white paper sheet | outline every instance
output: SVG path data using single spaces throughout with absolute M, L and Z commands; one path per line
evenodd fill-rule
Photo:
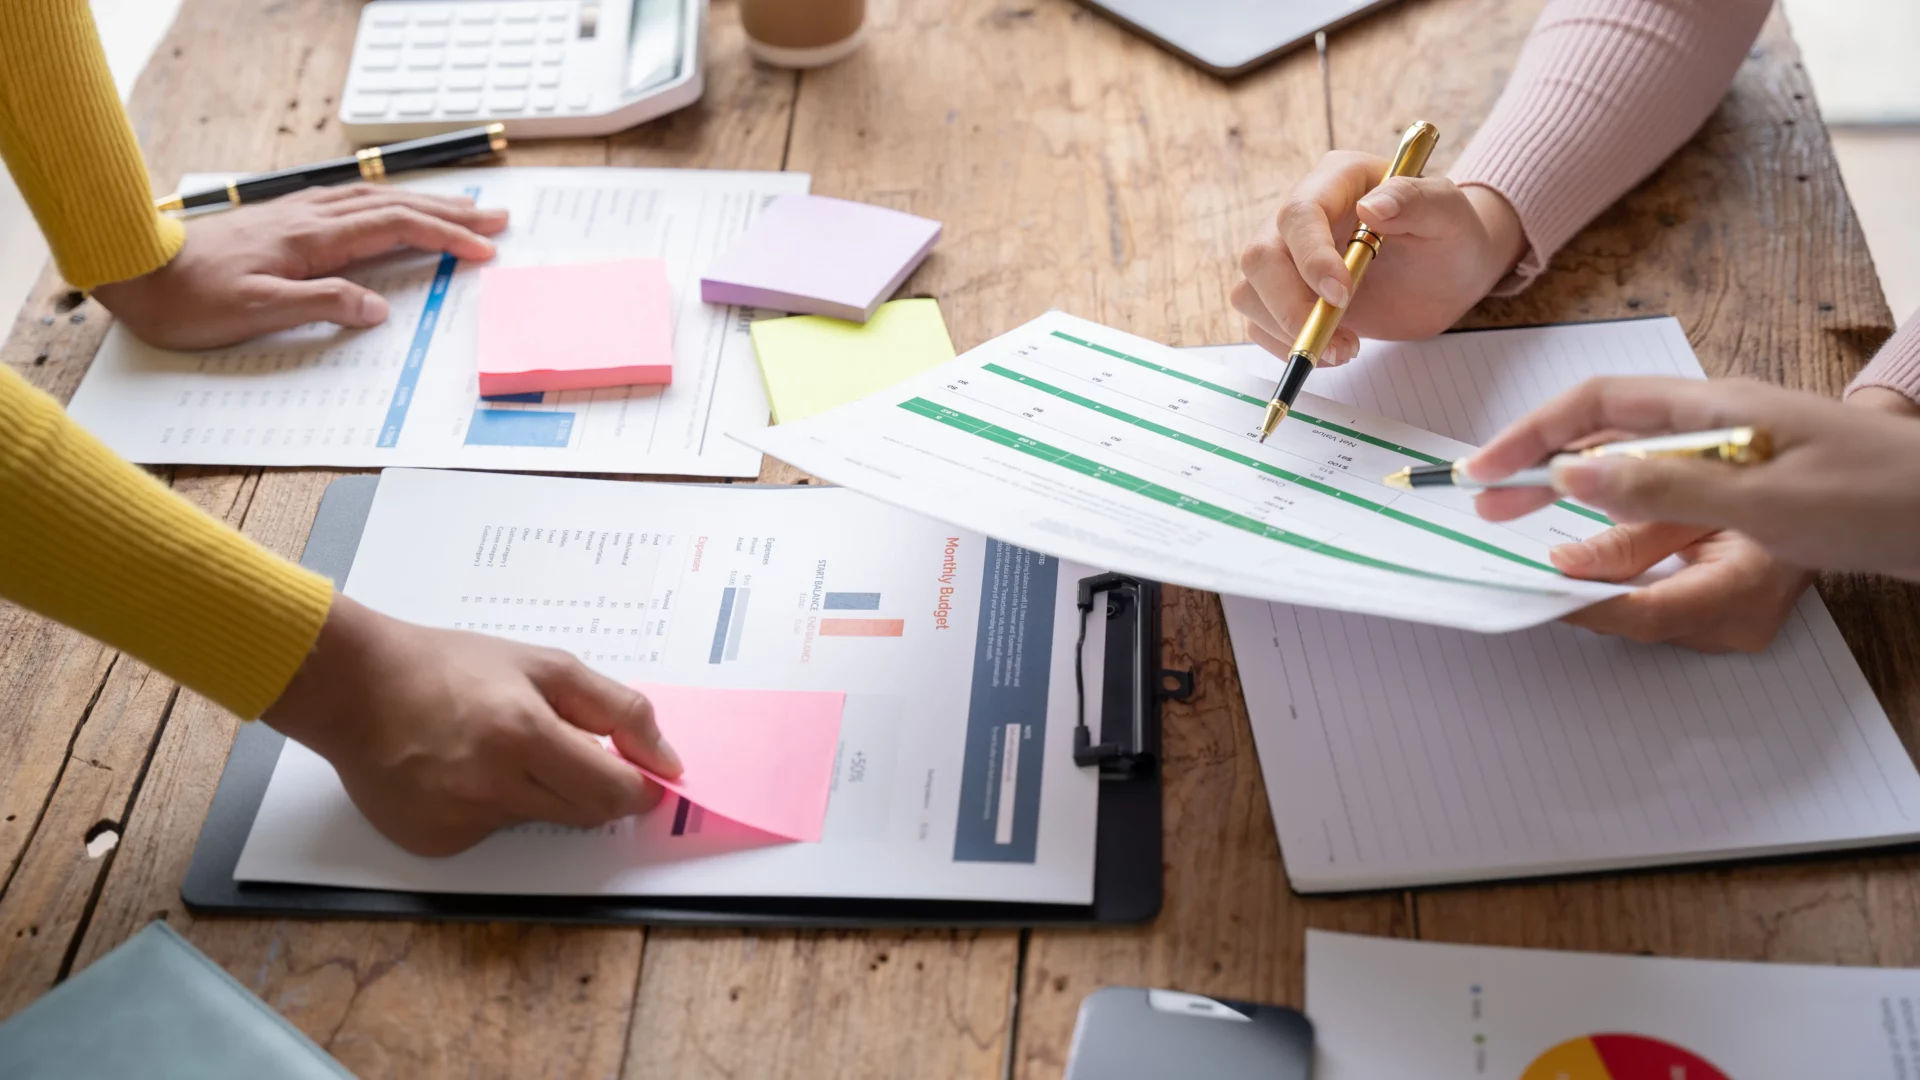
M 1098 776 L 1073 764 L 1075 588 L 1085 569 L 1031 556 L 838 489 L 648 484 L 390 469 L 382 480 L 345 592 L 391 615 L 431 625 L 474 630 L 566 649 L 616 679 L 717 686 L 844 690 L 848 697 L 822 843 L 783 843 L 671 799 L 655 812 L 592 832 L 532 825 L 499 833 L 464 854 L 437 860 L 414 858 L 380 837 L 352 806 L 327 762 L 292 742 L 284 749 L 236 869 L 237 879 L 440 892 L 573 895 L 766 895 L 922 898 L 1091 903 Z M 880 627 L 833 625 L 834 620 L 881 620 Z
M 1471 449 L 1460 443 L 1308 393 L 1265 446 L 1257 442 L 1257 428 L 1271 384 L 1063 313 L 1051 313 L 889 391 L 803 421 L 742 436 L 746 441 L 810 472 L 897 505 L 1038 550 L 1176 584 L 1482 631 L 1508 630 L 1538 624 L 1625 590 L 1561 577 L 1544 559 L 1549 546 L 1603 529 L 1605 518 L 1587 509 L 1562 504 L 1505 526 L 1480 520 L 1469 495 L 1450 489 L 1394 490 L 1379 481 L 1409 464 L 1453 459 Z
M 672 385 L 558 392 L 505 401 L 479 400 L 475 348 L 478 266 L 420 254 L 375 261 L 346 274 L 384 294 L 392 314 L 380 327 L 352 332 L 320 323 L 226 349 L 186 354 L 152 348 L 114 325 L 69 406 L 70 414 L 121 455 L 140 463 L 364 467 L 407 466 L 751 477 L 759 472 L 760 455 L 724 435 L 765 426 L 769 410 L 747 330 L 753 311 L 702 303 L 698 277 L 774 194 L 807 191 L 806 174 L 602 168 L 499 168 L 424 172 L 395 181 L 398 186 L 438 192 L 469 192 L 483 205 L 511 211 L 494 265 L 590 262 L 641 256 L 666 258 L 674 297 L 674 375 Z M 197 187 L 215 178 L 187 177 L 182 187 Z
M 1316 394 L 1475 446 L 1483 445 L 1510 423 L 1588 378 L 1612 375 L 1656 375 L 1703 379 L 1704 373 L 1677 319 L 1661 317 L 1448 333 L 1416 343 L 1364 340 L 1360 357 L 1346 365 L 1315 371 L 1308 384 Z M 1285 362 L 1254 344 L 1179 349 L 1181 355 L 1203 358 L 1270 381 L 1278 378 Z
M 1645 957 L 1438 944 L 1308 930 L 1305 1002 L 1316 1031 L 1315 1080 L 1374 1080 L 1409 1076 L 1432 1080 L 1796 1080 L 1909 1080 L 1920 1072 L 1920 971 Z
M 1489 637 L 1232 596 L 1223 603 L 1289 880 L 1305 892 L 1490 879 L 1898 842 L 1920 837 L 1920 778 L 1818 595 L 1809 591 L 1768 653 L 1756 657 L 1643 646 L 1558 624 Z M 1366 342 L 1359 361 L 1315 376 L 1314 388 L 1466 440 L 1483 441 L 1534 405 L 1590 376 L 1613 374 L 1703 375 L 1674 319 L 1449 334 L 1419 343 Z M 1256 370 L 1267 365 L 1264 351 L 1247 346 L 1207 352 Z

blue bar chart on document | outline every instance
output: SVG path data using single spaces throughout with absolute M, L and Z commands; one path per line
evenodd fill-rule
M 419 190 L 467 194 L 482 205 L 507 208 L 510 218 L 493 265 L 578 264 L 649 255 L 667 261 L 673 301 L 674 380 L 666 385 L 478 397 L 478 265 L 434 254 L 397 255 L 347 273 L 388 299 L 391 314 L 384 324 L 358 331 L 316 323 L 233 347 L 190 353 L 151 348 L 115 324 L 74 396 L 69 413 L 121 455 L 140 463 L 363 467 L 443 467 L 753 477 L 761 457 L 726 434 L 765 425 L 769 408 L 747 328 L 756 312 L 701 302 L 698 275 L 743 230 L 771 194 L 807 191 L 806 175 L 694 170 L 504 168 L 411 174 L 398 185 Z M 190 176 L 183 183 L 222 179 Z
M 619 681 L 846 693 L 839 746 L 821 843 L 785 843 L 684 803 L 588 833 L 546 825 L 507 830 L 453 859 L 417 860 L 380 838 L 355 811 L 327 761 L 290 742 L 283 751 L 236 872 L 242 880 L 449 892 L 844 896 L 1091 903 L 1098 774 L 1074 765 L 1076 583 L 1090 571 L 889 507 L 844 489 L 629 483 L 466 472 L 391 470 L 384 474 L 345 593 L 399 618 L 561 648 Z

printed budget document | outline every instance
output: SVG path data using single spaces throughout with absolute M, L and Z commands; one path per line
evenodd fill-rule
M 750 477 L 759 474 L 760 456 L 725 435 L 766 424 L 767 404 L 748 331 L 754 310 L 702 302 L 698 276 L 776 193 L 806 191 L 806 174 L 602 168 L 505 168 L 423 172 L 396 183 L 414 190 L 470 195 L 481 205 L 509 209 L 510 221 L 487 265 L 419 252 L 367 263 L 345 274 L 384 295 L 391 309 L 385 324 L 359 331 L 317 323 L 231 347 L 190 353 L 153 348 L 115 324 L 69 406 L 70 414 L 120 455 L 144 464 L 378 467 L 400 466 Z M 671 289 L 673 378 L 668 386 L 621 386 L 479 397 L 479 281 L 482 268 L 586 263 L 638 257 L 664 259 Z M 582 295 L 576 304 L 619 302 L 603 295 Z
M 1608 520 L 1593 509 L 1564 502 L 1514 522 L 1495 525 L 1476 516 L 1468 493 L 1446 488 L 1398 491 L 1380 480 L 1408 463 L 1433 463 L 1466 455 L 1473 447 L 1323 397 L 1304 395 L 1289 420 L 1262 446 L 1257 430 L 1271 386 L 1243 373 L 1056 311 L 884 392 L 800 422 L 739 435 L 747 443 L 838 485 L 1034 550 L 1171 584 L 1492 633 L 1536 625 L 1624 591 L 1624 586 L 1565 579 L 1546 561 L 1549 546 L 1600 532 Z

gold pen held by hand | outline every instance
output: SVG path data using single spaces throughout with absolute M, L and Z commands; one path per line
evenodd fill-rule
M 1318 362 L 1340 322 L 1344 310 L 1318 298 L 1295 341 L 1284 370 L 1264 414 L 1259 442 L 1264 443 L 1291 409 L 1311 370 Z M 1420 176 L 1439 137 L 1437 126 L 1425 121 L 1416 121 L 1405 130 L 1385 176 Z M 1353 284 L 1348 303 L 1357 292 L 1367 268 L 1380 249 L 1382 238 L 1362 221 L 1349 241 L 1343 258 Z
M 1472 480 L 1464 470 L 1465 459 L 1456 462 L 1410 467 L 1384 477 L 1383 484 L 1402 489 L 1444 486 L 1475 490 L 1517 487 L 1552 487 L 1552 469 L 1554 462 L 1597 457 L 1668 458 L 1693 458 L 1746 466 L 1765 462 L 1772 457 L 1771 437 L 1765 428 L 1748 426 L 1660 436 L 1605 444 L 1556 456 L 1548 464 L 1524 469 L 1500 480 L 1482 483 Z

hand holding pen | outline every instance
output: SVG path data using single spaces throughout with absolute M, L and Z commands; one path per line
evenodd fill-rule
M 1582 459 L 1620 457 L 1645 460 L 1682 459 L 1709 461 L 1738 466 L 1760 464 L 1770 459 L 1772 451 L 1770 436 L 1766 428 L 1746 426 L 1603 442 L 1583 448 L 1556 453 L 1544 464 L 1524 468 L 1498 479 L 1480 480 L 1470 473 L 1467 458 L 1450 463 L 1406 467 L 1382 479 L 1387 486 L 1409 490 L 1434 487 L 1449 487 L 1479 491 L 1516 488 L 1555 489 L 1555 470 L 1578 466 Z
M 1345 150 L 1328 153 L 1294 189 L 1241 255 L 1243 279 L 1231 292 L 1233 306 L 1246 317 L 1248 338 L 1278 356 L 1288 357 L 1314 309 L 1323 302 L 1343 312 L 1318 359 L 1321 366 L 1345 363 L 1357 354 L 1360 336 L 1397 340 L 1427 338 L 1450 327 L 1516 266 L 1527 245 L 1517 215 L 1502 196 L 1483 186 L 1459 186 L 1443 176 L 1388 176 L 1392 161 L 1378 155 Z M 1343 255 L 1360 222 L 1384 241 L 1381 256 L 1366 267 L 1364 288 L 1358 288 Z
M 1348 298 L 1339 302 L 1323 296 L 1312 305 L 1287 357 L 1286 365 L 1267 406 L 1260 428 L 1260 442 L 1264 442 L 1287 416 L 1312 370 L 1327 354 L 1348 303 L 1359 288 L 1368 268 L 1381 251 L 1385 239 L 1362 219 L 1349 238 L 1342 260 L 1349 284 L 1345 289 L 1333 288 L 1336 297 L 1344 291 Z M 1420 177 L 1439 136 L 1435 125 L 1418 120 L 1407 128 L 1386 170 L 1386 179 Z
M 1520 517 L 1565 495 L 1588 503 L 1622 523 L 1651 522 L 1737 531 L 1756 540 L 1778 559 L 1800 567 L 1881 572 L 1920 581 L 1920 420 L 1847 406 L 1815 395 L 1739 380 L 1709 381 L 1651 377 L 1594 379 L 1548 403 L 1504 431 L 1460 466 L 1466 478 L 1482 484 L 1497 483 L 1600 431 L 1642 436 L 1748 427 L 1767 433 L 1771 454 L 1754 456 L 1747 465 L 1695 456 L 1568 455 L 1553 461 L 1543 487 L 1491 488 L 1475 497 L 1480 516 L 1497 521 Z

